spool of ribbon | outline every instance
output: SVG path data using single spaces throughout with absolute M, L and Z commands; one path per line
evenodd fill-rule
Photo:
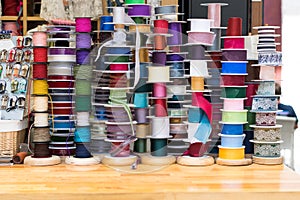
M 34 119 L 34 126 L 37 127 L 44 127 L 49 125 L 48 122 L 48 112 L 44 113 L 35 113 L 34 116 L 35 116 Z
M 87 112 L 91 110 L 91 98 L 90 94 L 89 96 L 78 96 L 78 94 L 75 98 L 75 108 L 76 112 Z
M 167 53 L 167 61 L 183 61 L 186 57 L 186 55 L 182 53 L 178 52 L 174 53 Z
M 149 117 L 149 109 L 147 108 L 135 108 L 135 118 L 138 124 L 139 123 L 149 123 L 149 121 L 147 117 L 148 115 Z
M 170 127 L 169 118 L 167 117 L 155 117 L 151 118 L 152 123 L 151 124 L 151 138 L 167 138 L 169 137 Z
M 150 62 L 149 53 L 149 52 L 148 48 L 141 48 L 139 52 L 140 63 L 141 61 L 140 65 L 145 62 Z M 134 57 L 133 55 L 132 61 L 135 62 L 135 57 L 136 51 L 133 51 Z M 140 67 L 142 68 L 141 65 Z
M 92 39 L 90 33 L 79 33 L 77 34 L 76 35 L 76 48 L 87 48 L 87 49 L 91 48 L 91 41 Z
M 154 99 L 154 112 L 156 117 L 164 117 L 168 116 L 167 107 L 167 99 Z
M 205 144 L 201 142 L 197 142 L 190 144 L 189 148 L 183 153 L 183 155 L 187 155 L 193 157 L 202 157 L 207 151 L 210 145 L 210 142 L 206 142 Z
M 65 47 L 50 47 L 48 50 L 48 54 L 51 55 L 75 55 L 76 51 L 75 52 L 75 48 Z
M 222 60 L 225 61 L 243 61 L 247 60 L 247 50 L 245 49 L 223 49 L 222 52 Z
M 109 22 L 113 22 L 113 16 L 100 16 L 100 31 L 114 31 L 114 25 L 112 24 L 106 23 Z
M 35 62 L 39 62 L 46 63 L 48 61 L 47 54 L 47 47 L 35 47 L 34 49 L 33 47 L 34 61 Z
M 79 49 L 81 50 L 77 50 L 76 53 L 76 60 L 77 64 L 84 65 L 88 65 L 90 62 L 90 50 L 88 49 Z
M 90 95 L 91 93 L 91 82 L 88 80 L 82 79 L 78 79 L 77 78 L 75 87 L 76 91 L 76 95 Z
M 139 138 L 145 138 L 150 135 L 150 125 L 148 124 L 137 124 L 136 127 L 136 137 Z
M 249 62 L 245 61 L 221 61 L 222 65 L 222 73 L 229 73 L 246 74 L 247 72 L 247 63 Z
M 199 19 L 188 19 L 189 22 L 190 20 L 190 27 L 191 27 L 190 31 L 193 32 L 210 32 L 211 25 L 210 27 L 212 20 L 210 19 L 203 19 L 197 18 Z
M 214 41 L 216 35 L 212 32 L 188 32 L 188 43 L 193 44 L 199 44 L 208 45 L 212 45 Z
M 256 94 L 259 95 L 275 95 L 275 81 L 260 81 Z
M 158 83 L 169 82 L 170 78 L 170 71 L 169 66 L 148 66 L 148 74 L 149 74 L 148 78 L 148 82 L 154 83 Z
M 81 143 L 76 143 L 75 157 L 78 158 L 88 158 L 92 157 L 92 156 L 89 149 L 89 143 L 83 143 L 79 142 Z
M 278 100 L 277 96 L 254 96 L 252 102 L 252 110 L 255 111 L 277 111 L 278 109 Z
M 233 135 L 239 135 L 243 134 L 243 124 L 241 123 L 233 124 L 235 123 L 224 123 L 223 121 L 222 126 L 221 132 L 222 134 Z
M 180 98 L 178 95 L 182 95 L 186 94 L 186 85 L 168 85 L 167 88 L 168 88 L 168 92 L 166 92 L 170 95 L 175 94 L 173 95 L 177 95 L 177 98 L 177 99 L 181 99 Z M 181 96 L 183 97 L 185 96 Z
M 263 111 L 265 112 L 256 112 L 255 121 L 257 126 L 275 126 L 276 124 L 276 112 L 272 111 L 268 112 Z
M 162 35 L 155 35 L 154 38 L 154 49 L 157 50 L 164 50 L 167 46 L 166 36 Z
M 260 69 L 259 78 L 262 80 L 275 80 L 276 78 L 275 67 L 273 66 L 262 65 L 261 67 L 260 65 Z
M 137 4 L 135 5 L 128 5 L 128 15 L 132 17 L 142 16 L 145 17 L 149 17 L 151 14 L 151 9 L 150 5 L 146 4 Z
M 49 147 L 49 143 L 47 142 L 35 142 L 34 145 L 34 155 L 31 157 L 38 158 L 46 158 L 51 157 L 51 155 L 50 151 L 48 147 Z
M 34 127 L 33 136 L 33 140 L 34 144 L 36 142 L 50 142 L 50 140 L 49 127 L 47 126 L 45 127 Z
M 191 90 L 194 91 L 203 91 L 204 89 L 204 77 L 200 77 L 192 76 L 191 79 Z
M 147 152 L 147 139 L 145 138 L 138 138 L 134 143 L 134 150 L 132 151 L 139 153 L 143 153 Z
M 125 64 L 120 63 L 116 64 L 111 64 L 109 65 L 109 69 L 112 71 L 127 71 L 128 69 L 128 64 L 127 63 Z
M 166 63 L 166 59 L 167 59 L 166 55 L 167 55 L 165 51 L 153 51 L 152 54 L 152 63 L 155 65 L 165 65 Z
M 75 22 L 76 24 L 75 28 L 76 32 L 91 32 L 92 28 L 91 23 L 91 18 L 89 17 L 77 17 L 76 19 L 75 17 Z
M 47 32 L 43 31 L 35 31 L 34 33 L 33 31 L 32 40 L 32 45 L 35 46 L 47 46 Z
M 33 98 L 33 110 L 37 112 L 43 112 L 48 111 L 48 96 L 36 96 L 34 97 Z
M 242 18 L 238 17 L 231 17 L 228 19 L 228 23 L 226 33 L 227 36 L 241 36 L 242 34 Z
M 191 60 L 190 63 L 190 76 L 199 77 L 205 77 L 209 76 L 207 65 L 207 61 L 203 60 Z
M 207 49 L 209 51 L 220 51 L 221 49 L 221 40 L 222 30 L 219 28 L 211 28 L 211 31 L 215 34 L 215 38 L 213 42 L 212 46 L 208 46 Z
M 77 126 L 74 134 L 74 141 L 77 142 L 81 143 L 82 142 L 90 142 L 91 138 L 91 136 L 90 127 L 88 126 L 81 127 Z
M 118 157 L 128 157 L 130 154 L 130 144 L 126 144 L 122 142 L 112 142 L 111 145 L 111 152 L 110 150 L 111 156 Z
M 33 94 L 36 95 L 47 95 L 48 93 L 48 85 L 46 80 L 33 80 Z
M 207 3 L 205 4 L 200 4 L 203 6 L 208 6 L 208 13 L 207 18 L 212 20 L 211 25 L 211 27 L 220 27 L 221 25 L 221 6 L 226 6 L 229 4 L 223 3 Z
M 157 15 L 175 14 L 177 13 L 177 9 L 178 5 L 165 5 L 163 6 L 158 6 L 154 8 L 154 13 Z
M 246 96 L 246 90 L 247 86 L 223 86 L 222 88 L 221 95 L 222 97 L 227 98 L 245 98 Z
M 212 106 L 210 102 L 205 98 L 204 97 L 202 92 L 193 92 L 192 95 L 192 106 L 194 106 L 200 108 L 204 111 L 207 116 L 210 122 L 211 120 L 212 122 Z
M 154 156 L 159 156 L 159 157 L 163 156 L 167 156 L 168 152 L 167 151 L 167 147 L 168 139 L 161 138 L 163 139 L 157 138 L 150 138 L 150 145 L 151 155 Z
M 244 49 L 245 47 L 245 38 L 243 37 L 224 37 L 224 48 L 227 49 Z
M 192 46 L 188 46 L 188 53 L 187 55 L 188 59 L 193 60 L 205 60 L 205 46 L 203 45 L 190 45 Z
M 125 0 L 125 4 L 129 5 L 132 4 L 145 4 L 145 0 Z
M 149 103 L 148 100 L 148 93 L 134 93 L 134 102 L 135 108 L 147 108 Z
M 234 74 L 221 74 L 220 81 L 221 85 L 234 86 L 241 86 L 245 85 L 245 75 L 248 75 L 246 74 L 240 74 L 236 75 Z
M 223 105 L 223 109 L 226 110 L 243 110 L 244 108 L 244 100 L 247 98 L 222 98 L 224 103 Z
M 88 126 L 89 124 L 89 119 L 90 113 L 88 112 L 77 112 L 76 117 L 76 125 L 79 126 Z M 99 113 L 99 110 L 95 111 L 97 112 L 98 111 Z
M 246 110 L 225 110 L 221 109 L 222 113 L 222 121 L 225 122 L 240 122 L 244 123 L 247 122 L 247 112 L 249 112 L 245 109 Z
M 167 87 L 165 83 L 154 83 L 153 86 L 153 97 L 166 97 L 167 95 Z
M 168 33 L 172 35 L 172 36 L 167 38 L 167 44 L 170 45 L 181 45 L 182 43 L 182 23 L 180 22 L 170 22 L 168 25 Z

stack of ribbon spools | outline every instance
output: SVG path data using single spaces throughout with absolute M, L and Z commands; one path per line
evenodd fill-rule
M 74 135 L 74 141 L 76 144 L 76 148 L 74 157 L 66 157 L 66 164 L 83 165 L 90 165 L 97 164 L 101 161 L 97 158 L 92 156 L 90 152 L 91 131 L 89 119 L 90 119 L 91 103 L 91 83 L 93 66 L 91 64 L 90 51 L 91 53 L 91 40 L 92 42 L 91 34 L 92 26 L 90 17 L 75 17 L 76 45 L 76 60 L 75 73 L 74 73 L 76 82 L 75 87 L 76 96 L 75 97 L 76 127 Z
M 185 141 L 190 144 L 188 149 L 184 152 L 183 156 L 177 157 L 177 163 L 184 165 L 210 165 L 214 163 L 214 159 L 210 156 L 205 156 L 211 140 L 210 138 L 212 130 L 211 124 L 212 120 L 212 107 L 211 102 L 204 97 L 204 93 L 212 92 L 205 87 L 205 79 L 209 78 L 205 53 L 206 46 L 212 46 L 216 35 L 210 31 L 211 23 L 212 20 L 208 19 L 194 19 L 188 19 L 190 22 L 191 31 L 188 31 L 188 47 L 189 51 L 188 58 L 190 62 L 190 78 L 191 84 L 189 92 L 192 93 L 192 100 L 191 105 L 187 106 L 188 110 L 188 121 L 186 122 L 188 126 L 188 139 Z
M 148 149 L 147 136 L 149 135 L 150 131 L 149 119 L 147 117 L 149 116 L 149 112 L 148 93 L 152 91 L 152 85 L 147 83 L 148 71 L 147 66 L 150 65 L 149 48 L 147 44 L 148 40 L 148 34 L 151 32 L 150 27 L 151 6 L 145 3 L 145 1 L 134 1 L 126 1 L 126 5 L 128 9 L 128 15 L 136 24 L 129 26 L 128 40 L 128 44 L 136 47 L 133 51 L 132 63 L 130 68 L 132 69 L 139 68 L 138 72 L 135 73 L 139 73 L 139 78 L 138 83 L 136 78 L 129 80 L 131 81 L 130 85 L 135 85 L 133 97 L 135 120 L 137 122 L 136 129 L 136 135 L 137 139 L 134 143 L 133 151 L 137 153 L 146 153 Z
M 33 132 L 34 154 L 30 157 L 26 157 L 23 164 L 32 165 L 53 165 L 61 163 L 60 157 L 56 156 L 52 156 L 52 153 L 49 148 L 50 136 L 50 132 L 48 118 L 48 94 L 47 71 L 48 48 L 47 43 L 47 32 L 38 30 L 38 31 L 33 32 L 33 93 L 32 91 L 33 99 L 33 116 L 34 114 Z
M 203 95 L 210 100 L 212 107 L 212 126 L 211 141 L 209 149 L 209 153 L 213 154 L 217 154 L 218 150 L 217 145 L 220 144 L 220 139 L 218 135 L 221 129 L 219 122 L 222 116 L 220 109 L 222 108 L 223 104 L 222 100 L 220 99 L 221 95 L 220 81 L 221 65 L 222 55 L 221 46 L 221 38 L 223 31 L 228 27 L 221 27 L 221 12 L 222 6 L 228 6 L 224 3 L 205 3 L 200 5 L 207 7 L 207 18 L 211 20 L 211 26 L 210 30 L 215 34 L 215 38 L 212 45 L 206 47 L 207 66 L 210 78 L 206 80 L 207 89 L 211 89 L 211 93 L 207 94 L 207 93 Z M 198 64 L 193 63 L 196 61 L 192 61 L 193 66 Z
M 90 119 L 91 125 L 91 139 L 90 150 L 93 155 L 100 154 L 105 154 L 109 152 L 110 148 L 110 143 L 105 141 L 106 137 L 106 128 L 105 121 L 107 120 L 104 105 L 108 103 L 109 94 L 109 90 L 102 90 L 101 87 L 109 87 L 109 74 L 105 73 L 101 73 L 108 67 L 103 63 L 107 60 L 105 56 L 101 56 L 96 60 L 94 62 L 95 67 L 93 76 L 92 97 L 92 108 L 93 116 L 91 121 Z M 114 30 L 114 24 L 107 24 L 107 22 L 110 23 L 113 21 L 113 16 L 100 16 L 100 30 L 94 31 L 96 34 L 93 35 L 97 38 L 92 39 L 97 46 L 97 50 L 106 42 L 112 39 L 112 35 Z M 94 51 L 92 51 L 93 56 Z
M 130 62 L 131 52 L 131 47 L 127 45 L 126 36 L 125 25 L 131 25 L 135 23 L 125 14 L 125 7 L 113 7 L 113 22 L 109 23 L 114 25 L 113 39 L 107 43 L 102 44 L 106 50 L 105 61 L 104 63 L 108 65 L 108 69 L 101 71 L 107 75 L 108 87 L 98 87 L 103 90 L 107 90 L 109 94 L 108 104 L 104 104 L 107 119 L 106 124 L 106 141 L 111 143 L 110 155 L 104 155 L 102 162 L 104 164 L 114 166 L 127 165 L 131 165 L 135 163 L 137 158 L 135 155 L 131 155 L 130 144 L 136 140 L 135 135 L 135 121 L 133 121 L 133 105 L 128 102 L 127 94 L 132 87 L 128 85 L 131 72 L 129 66 L 132 62 Z M 100 47 L 98 54 L 101 58 L 101 52 L 102 48 Z
M 156 17 L 153 21 L 154 29 L 152 34 L 150 34 L 153 43 L 152 58 L 152 65 L 148 67 L 148 83 L 153 83 L 153 88 L 152 95 L 150 98 L 153 107 L 150 118 L 151 122 L 151 136 L 149 136 L 150 140 L 150 156 L 142 156 L 142 163 L 152 165 L 166 165 L 174 163 L 176 158 L 171 155 L 168 155 L 168 140 L 173 136 L 170 136 L 170 120 L 168 114 L 167 101 L 168 97 L 167 90 L 167 83 L 171 82 L 170 79 L 170 66 L 166 66 L 167 58 L 167 45 L 168 47 L 167 41 L 172 42 L 168 39 L 172 36 L 182 37 L 178 33 L 170 35 L 169 30 L 169 25 L 168 20 L 164 19 L 165 16 L 173 15 L 177 16 L 177 5 L 172 5 L 168 6 L 159 6 L 154 8 L 154 10 Z M 181 45 L 179 40 L 177 41 L 178 45 Z M 184 70 L 182 70 L 183 74 L 184 76 Z M 183 66 L 181 64 L 181 69 Z
M 217 164 L 224 165 L 247 165 L 252 163 L 252 160 L 245 158 L 245 146 L 243 146 L 243 141 L 245 137 L 243 130 L 244 124 L 247 124 L 247 114 L 248 110 L 244 108 L 244 102 L 246 98 L 246 92 L 245 77 L 247 74 L 247 51 L 244 45 L 244 38 L 242 35 L 242 19 L 237 17 L 233 17 L 228 19 L 228 25 L 226 33 L 226 37 L 223 37 L 224 41 L 224 48 L 222 51 L 222 70 L 221 77 L 223 106 L 222 113 L 222 129 L 220 134 L 221 140 L 221 145 L 219 145 L 219 157 L 217 160 Z
M 254 143 L 253 163 L 262 164 L 282 164 L 283 158 L 281 155 L 281 143 L 282 143 L 280 130 L 283 125 L 276 124 L 276 115 L 278 107 L 278 95 L 275 95 L 275 82 L 276 80 L 275 67 L 281 65 L 281 52 L 276 52 L 276 48 L 275 37 L 280 36 L 274 33 L 280 27 L 274 26 L 262 26 L 254 28 L 258 29 L 258 43 L 257 47 L 258 55 L 258 65 L 260 68 L 259 80 L 255 80 L 259 83 L 256 95 L 253 96 L 251 112 L 255 112 L 255 118 L 256 124 L 251 126 L 254 130 L 253 140 L 250 141 Z
M 76 59 L 76 50 L 74 45 L 75 41 L 74 34 L 74 25 L 51 25 L 47 27 L 48 37 L 47 41 L 49 46 L 48 53 L 48 75 L 49 93 L 51 97 L 49 104 L 49 112 L 51 116 L 51 144 L 49 148 L 53 154 L 63 157 L 67 156 L 74 155 L 75 151 L 74 137 L 75 125 L 75 116 L 73 115 L 74 97 L 74 82 L 75 84 L 73 69 Z

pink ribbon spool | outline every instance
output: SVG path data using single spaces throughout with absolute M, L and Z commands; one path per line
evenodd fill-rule
M 129 149 L 130 145 L 129 144 L 124 147 L 120 147 L 120 145 L 123 143 L 121 142 L 112 142 L 111 145 L 112 143 L 111 147 L 111 151 L 113 152 L 120 148 L 123 148 L 119 150 L 121 150 L 121 151 L 115 155 L 113 156 L 118 157 L 128 157 L 130 154 L 130 147 Z
M 234 38 L 224 38 L 224 48 L 227 49 L 244 49 L 245 47 L 245 41 L 243 37 L 238 37 Z
M 245 85 L 245 75 L 234 75 L 230 74 L 226 75 L 227 74 L 221 74 L 221 79 L 220 81 L 221 85 L 232 86 L 240 86 Z
M 153 86 L 153 96 L 156 97 L 166 97 L 167 93 L 167 88 L 165 83 L 154 83 Z
M 167 103 L 166 99 L 155 99 L 154 102 L 155 103 L 154 108 L 155 116 L 158 117 L 164 117 L 168 116 L 167 107 Z
M 163 19 L 156 19 L 158 20 L 154 20 L 154 33 L 168 33 L 168 21 Z
M 223 106 L 224 110 L 243 110 L 244 108 L 244 102 L 245 98 L 223 98 L 224 102 Z
M 212 27 L 220 27 L 221 25 L 221 4 L 217 3 L 211 3 L 213 4 L 208 4 L 208 19 L 212 19 L 213 20 L 211 24 Z
M 109 66 L 111 71 L 127 71 L 128 69 L 128 64 L 110 64 Z
M 201 44 L 212 45 L 215 38 L 215 34 L 212 32 L 188 32 L 188 43 L 197 43 Z

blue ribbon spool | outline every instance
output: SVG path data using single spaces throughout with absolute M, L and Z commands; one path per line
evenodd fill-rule
M 170 77 L 183 77 L 185 73 L 185 70 L 177 69 L 174 70 L 170 69 Z
M 167 65 L 170 65 L 170 70 L 176 70 L 176 69 L 180 70 L 184 70 L 184 62 L 174 62 Z
M 90 142 L 91 138 L 91 136 L 90 127 L 88 126 L 84 126 L 82 127 L 76 127 L 76 129 L 74 135 L 74 141 L 77 142 Z
M 152 138 L 150 139 L 151 147 L 151 155 L 154 156 L 167 156 L 167 147 L 168 139 L 166 138 Z
M 101 16 L 100 19 L 100 30 L 105 31 L 114 31 L 114 24 L 107 24 L 107 22 L 113 22 L 113 16 Z
M 148 70 L 147 66 L 149 66 L 149 63 L 140 63 L 140 77 L 143 78 L 147 78 L 148 76 Z
M 221 137 L 221 146 L 226 147 L 242 147 L 243 145 L 243 141 L 245 137 L 245 134 L 239 135 L 227 135 L 219 134 Z
M 73 121 L 60 121 L 54 120 L 54 128 L 64 128 L 66 129 L 75 128 L 75 122 Z M 52 123 L 50 125 L 52 128 Z
M 178 54 L 174 53 L 172 54 L 167 54 L 167 61 L 182 61 L 186 58 L 185 54 Z
M 92 157 L 92 156 L 89 150 L 89 144 L 87 143 L 76 143 L 75 157 L 78 158 L 88 158 Z
M 247 73 L 247 61 L 238 61 L 234 62 L 228 61 L 224 61 L 220 62 L 222 63 L 222 73 L 230 73 L 243 74 Z
M 223 124 L 222 127 L 221 132 L 222 134 L 233 135 L 239 135 L 243 134 L 243 124 Z
M 134 96 L 134 102 L 135 108 L 144 108 L 148 107 L 148 93 L 135 93 Z
M 204 113 L 204 111 L 202 109 L 198 108 L 189 108 L 188 111 L 188 122 L 193 123 L 199 123 L 201 120 Z
M 53 101 L 72 101 L 74 97 L 71 95 L 59 95 L 51 94 L 52 100 Z
M 107 47 L 107 54 L 129 54 L 131 50 L 130 47 Z

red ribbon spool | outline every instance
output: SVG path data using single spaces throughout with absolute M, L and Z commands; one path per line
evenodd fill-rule
M 111 71 L 127 71 L 128 69 L 128 64 L 110 64 L 109 67 Z
M 253 95 L 256 95 L 256 92 L 258 89 L 259 84 L 257 84 L 253 83 L 255 84 L 250 84 L 246 85 L 248 86 L 246 89 L 246 96 L 247 98 L 244 103 L 244 106 L 250 106 L 248 107 L 252 106 Z
M 167 20 L 159 19 L 158 20 L 154 20 L 154 33 L 168 33 L 168 22 Z
M 168 116 L 167 107 L 167 103 L 166 99 L 154 99 L 154 105 L 155 103 L 154 108 L 155 116 L 158 117 L 164 117 Z
M 241 36 L 242 34 L 242 18 L 236 17 L 232 17 L 228 19 L 228 24 L 226 32 L 227 37 L 228 36 Z
M 36 47 L 38 48 L 33 48 L 34 58 L 34 62 L 47 62 L 48 59 L 47 54 L 47 47 Z
M 192 157 L 199 157 L 203 156 L 206 152 L 209 146 L 209 142 L 208 142 L 204 144 L 200 142 L 198 142 L 196 143 L 190 144 L 189 148 L 182 154 L 184 155 L 188 155 Z
M 63 81 L 60 79 L 49 79 L 48 82 L 49 88 L 74 88 L 74 82 L 72 81 L 67 81 L 69 80 Z
M 46 79 L 47 77 L 47 64 L 33 64 L 33 78 L 36 79 Z
M 241 86 L 245 85 L 245 76 L 243 75 L 235 75 L 229 74 L 231 75 L 221 75 L 220 80 L 221 85 L 232 86 Z
M 237 38 L 224 38 L 224 48 L 227 49 L 243 49 L 245 48 L 244 39 L 245 38 L 239 37 Z

